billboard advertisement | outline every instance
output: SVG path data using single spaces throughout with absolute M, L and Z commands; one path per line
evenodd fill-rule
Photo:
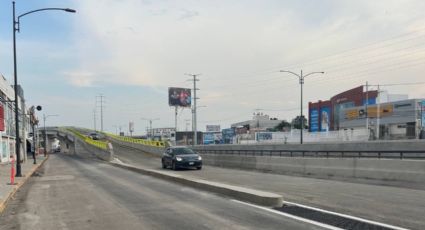
M 191 106 L 191 89 L 183 88 L 170 87 L 168 91 L 169 106 L 189 107 Z
M 206 125 L 206 132 L 221 132 L 220 127 L 220 125 Z
M 310 112 L 310 132 L 315 132 L 319 131 L 319 117 L 318 110 L 316 109 L 311 109 Z
M 206 145 L 210 144 L 214 144 L 214 133 L 209 132 L 205 132 L 203 135 L 203 144 Z
M 223 136 L 221 132 L 206 132 L 204 133 L 203 134 L 203 143 L 204 145 L 213 144 L 221 144 L 222 142 Z
M 272 140 L 272 132 L 257 132 L 256 135 L 256 139 L 257 141 Z
M 422 122 L 422 127 L 424 127 L 425 129 L 425 101 L 422 101 L 421 112 L 422 121 L 421 124 Z
M 226 128 L 228 129 L 224 129 L 222 130 L 222 134 L 223 142 L 226 144 L 231 144 L 233 143 L 233 139 L 236 134 L 235 129 L 233 128 Z
M 330 127 L 330 108 L 328 107 L 322 107 L 320 110 L 320 131 L 329 131 Z

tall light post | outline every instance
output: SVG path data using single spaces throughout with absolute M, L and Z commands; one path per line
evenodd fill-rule
M 16 17 L 15 5 L 15 1 L 12 1 L 13 9 L 13 44 L 14 66 L 14 76 L 15 106 L 15 133 L 16 139 L 15 144 L 16 152 L 16 177 L 22 177 L 21 171 L 20 156 L 20 148 L 19 125 L 19 107 L 18 92 L 17 69 L 17 63 L 16 58 L 17 60 L 16 49 L 16 32 L 20 32 L 20 18 L 29 14 L 42 11 L 53 10 L 59 10 L 71 13 L 75 13 L 76 11 L 72 9 L 66 8 L 45 8 L 29 11 L 20 15 Z
M 305 77 L 315 74 L 324 74 L 324 72 L 312 72 L 305 75 L 303 75 L 303 73 L 302 69 L 300 75 L 291 71 L 281 70 L 279 71 L 292 74 L 298 77 L 301 90 L 300 103 L 300 118 L 301 122 L 300 133 L 300 144 L 303 144 L 303 131 L 304 127 L 303 110 L 303 86 Z
M 44 154 L 46 157 L 48 143 L 46 142 L 48 141 L 47 136 L 46 123 L 46 119 L 49 117 L 55 117 L 60 115 L 55 114 L 51 115 L 47 115 L 43 114 L 44 130 Z

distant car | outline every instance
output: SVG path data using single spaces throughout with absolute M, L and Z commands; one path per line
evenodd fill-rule
M 178 146 L 180 147 L 171 147 L 167 148 L 161 159 L 162 167 L 162 168 L 166 168 L 171 167 L 171 169 L 176 170 L 180 168 L 195 168 L 198 170 L 202 169 L 202 157 L 198 154 L 189 148 L 187 147 Z
M 55 152 L 61 152 L 61 148 L 60 145 L 57 145 L 53 150 L 53 152 L 57 153 Z
M 98 133 L 92 132 L 94 133 L 91 133 L 87 136 L 90 138 L 94 140 L 99 140 L 100 139 L 100 135 Z

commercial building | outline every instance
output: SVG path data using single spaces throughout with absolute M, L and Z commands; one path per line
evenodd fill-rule
M 279 120 L 276 118 L 270 118 L 269 115 L 266 115 L 262 113 L 254 113 L 253 118 L 253 119 L 241 122 L 235 123 L 231 125 L 231 128 L 238 129 L 242 127 L 247 128 L 245 129 L 250 131 L 248 132 L 266 131 L 266 130 L 275 128 L 276 126 L 280 124 L 283 120 Z
M 425 129 L 425 99 L 409 99 L 411 100 L 406 100 L 376 104 L 367 107 L 361 106 L 350 108 L 346 108 L 340 111 L 339 120 L 339 129 L 363 129 L 367 126 L 370 133 L 369 135 L 371 139 L 411 139 L 424 138 L 423 133 Z
M 423 99 L 408 99 L 408 95 L 396 94 L 390 94 L 385 91 L 372 90 L 366 91 L 364 86 L 359 86 L 331 97 L 330 100 L 314 102 L 309 102 L 309 132 L 322 132 L 342 130 L 363 130 L 370 139 L 395 139 L 418 138 L 423 137 L 424 123 L 424 108 L 423 103 L 425 103 Z
M 16 151 L 15 146 L 15 117 L 14 112 L 15 110 L 13 102 L 15 98 L 14 93 L 14 88 L 7 81 L 4 76 L 0 74 L 0 162 L 6 162 L 10 161 L 10 157 L 15 155 Z M 21 141 L 21 159 L 26 159 L 26 138 L 28 135 L 29 122 L 29 118 L 26 114 L 25 103 L 24 96 L 22 88 L 18 84 L 19 113 L 22 116 L 19 116 Z
M 339 117 L 340 111 L 346 108 L 350 108 L 360 106 L 368 105 L 372 105 L 376 104 L 376 99 L 379 93 L 375 90 L 369 91 L 365 91 L 363 86 L 359 86 L 336 95 L 332 97 L 328 100 L 315 102 L 309 102 L 308 114 L 309 130 L 311 132 L 339 130 Z

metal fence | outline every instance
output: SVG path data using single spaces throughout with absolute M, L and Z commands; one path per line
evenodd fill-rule
M 282 157 L 309 157 L 332 158 L 373 158 L 402 159 L 425 159 L 425 151 L 404 151 L 400 150 L 394 151 L 344 151 L 336 150 L 338 151 L 304 150 L 240 150 L 213 150 L 197 149 L 196 151 L 202 154 L 212 154 L 217 155 L 221 154 L 226 155 L 253 156 L 259 156 Z

